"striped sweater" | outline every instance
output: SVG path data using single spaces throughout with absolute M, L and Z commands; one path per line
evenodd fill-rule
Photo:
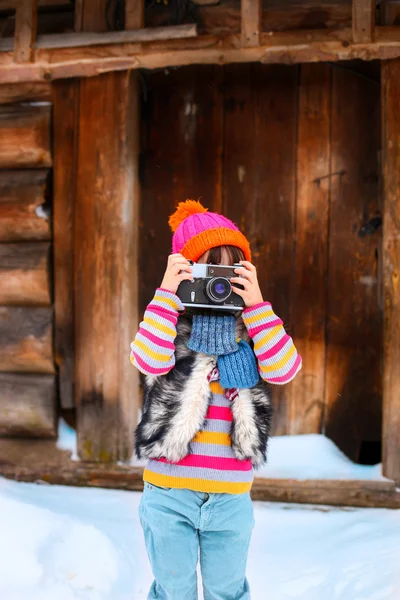
M 185 488 L 203 492 L 226 493 L 244 493 L 250 490 L 254 476 L 250 460 L 239 460 L 235 458 L 231 445 L 230 431 L 233 418 L 229 398 L 224 395 L 225 390 L 221 387 L 219 381 L 211 380 L 211 398 L 203 429 L 197 433 L 191 444 L 190 453 L 182 460 L 176 463 L 171 463 L 162 458 L 149 460 L 144 471 L 144 480 L 155 485 L 173 488 Z M 130 360 L 143 374 L 160 375 L 168 373 L 175 365 L 174 348 L 174 340 L 176 336 L 176 322 L 183 307 L 178 297 L 169 291 L 159 288 L 152 301 L 148 306 L 138 332 L 131 346 Z M 270 303 L 264 302 L 243 312 L 243 321 L 253 342 L 261 377 L 270 383 L 283 384 L 291 380 L 301 368 L 301 358 L 298 354 L 291 338 L 286 334 L 282 322 L 274 313 Z

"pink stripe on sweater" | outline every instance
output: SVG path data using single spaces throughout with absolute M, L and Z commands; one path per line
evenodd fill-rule
M 283 347 L 291 337 L 287 334 L 285 334 L 274 346 L 265 352 L 258 356 L 258 360 L 261 361 L 274 357 Z
M 243 471 L 249 471 L 252 469 L 251 460 L 246 460 L 240 461 L 234 458 L 230 458 L 216 457 L 204 455 L 196 455 L 188 454 L 185 458 L 178 462 L 173 463 L 163 458 L 156 459 L 160 462 L 177 465 L 177 466 L 196 467 L 222 470 Z
M 256 309 L 263 309 L 267 307 L 267 306 L 271 307 L 271 303 L 267 301 L 263 301 L 263 302 L 257 304 L 251 307 L 245 309 L 242 314 L 247 317 L 249 317 L 253 316 L 253 311 L 255 315 L 256 313 Z
M 173 365 L 172 365 L 168 367 L 160 368 L 156 368 L 152 367 L 149 365 L 144 361 L 132 350 L 131 354 L 134 356 L 134 360 L 138 363 L 137 364 L 145 374 L 157 375 L 161 375 L 166 374 L 173 368 Z
M 158 346 L 164 348 L 174 351 L 175 349 L 175 345 L 171 342 L 163 339 L 155 335 L 146 329 L 140 326 L 139 333 Z
M 171 312 L 156 305 L 149 304 L 146 309 L 146 313 L 149 312 L 156 314 L 176 325 L 178 317 L 178 316 Z
M 233 420 L 232 413 L 231 409 L 228 407 L 210 406 L 207 411 L 206 418 L 211 419 L 222 420 L 227 421 L 231 421 Z
M 283 321 L 281 319 L 277 318 L 277 319 L 249 329 L 248 332 L 252 339 L 257 334 L 263 331 L 265 331 L 278 325 L 283 325 Z
M 269 382 L 274 383 L 286 383 L 292 379 L 294 377 L 298 370 L 300 366 L 302 360 L 300 355 L 298 355 L 293 366 L 288 372 L 288 373 L 282 376 L 269 379 L 268 377 L 267 381 Z

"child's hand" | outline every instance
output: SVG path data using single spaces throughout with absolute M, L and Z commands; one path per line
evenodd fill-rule
M 233 286 L 233 291 L 243 298 L 246 308 L 250 308 L 258 304 L 263 302 L 262 294 L 258 283 L 256 267 L 248 261 L 239 261 L 243 266 L 239 268 L 235 269 L 235 273 L 242 276 L 231 278 L 231 283 L 239 284 L 245 288 L 243 290 Z
M 163 280 L 160 287 L 173 293 L 176 293 L 180 283 L 184 280 L 192 280 L 192 268 L 188 261 L 180 254 L 171 254 L 168 258 L 167 268 L 166 269 Z

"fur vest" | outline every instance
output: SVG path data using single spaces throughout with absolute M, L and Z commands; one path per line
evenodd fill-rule
M 156 376 L 146 375 L 144 387 L 142 417 L 135 434 L 135 447 L 138 458 L 165 458 L 171 462 L 177 462 L 185 457 L 190 451 L 190 443 L 203 426 L 211 396 L 211 392 L 207 377 L 216 364 L 216 357 L 191 351 L 187 346 L 191 330 L 191 321 L 186 317 L 179 317 L 177 327 L 177 336 L 175 340 L 175 366 L 167 375 Z M 231 431 L 232 447 L 235 457 L 240 460 L 250 459 L 255 468 L 261 466 L 265 461 L 272 414 L 272 409 L 268 394 L 268 384 L 261 379 L 253 389 L 240 389 L 238 395 L 232 401 L 233 422 Z M 242 320 L 237 321 L 237 335 L 252 345 Z

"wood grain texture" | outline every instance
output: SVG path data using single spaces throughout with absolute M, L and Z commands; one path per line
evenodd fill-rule
M 297 111 L 297 67 L 283 68 L 254 65 L 225 67 L 224 115 L 223 188 L 224 192 L 223 211 L 239 226 L 251 243 L 253 260 L 257 267 L 260 285 L 265 299 L 271 301 L 276 313 L 283 319 L 286 329 L 292 334 L 293 317 L 292 311 L 294 252 L 295 180 Z M 273 430 L 275 435 L 289 433 L 288 406 L 290 384 L 286 386 L 272 386 L 272 399 L 275 415 L 273 423 Z
M 293 310 L 293 330 L 296 346 L 303 359 L 303 368 L 292 383 L 290 390 L 290 432 L 294 434 L 319 433 L 322 431 L 325 395 L 325 362 L 326 358 L 325 325 L 327 302 L 328 247 L 330 176 L 331 67 L 322 65 L 302 65 L 300 74 L 297 155 L 296 234 L 295 284 Z
M 375 0 L 352 0 L 352 18 L 353 40 L 356 43 L 367 43 L 372 41 L 373 39 L 375 23 Z
M 241 31 L 242 47 L 254 47 L 260 45 L 260 37 L 262 25 L 262 0 L 241 0 Z
M 125 30 L 131 30 L 145 27 L 144 26 L 145 0 L 125 0 Z
M 384 371 L 383 394 L 383 472 L 385 476 L 400 482 L 400 371 L 400 299 L 399 288 L 400 266 L 400 199 L 399 195 L 400 185 L 400 126 L 398 113 L 400 97 L 400 60 L 383 63 L 382 70 L 383 173 L 384 177 L 383 253 L 384 332 Z
M 137 372 L 129 362 L 129 339 L 137 327 L 136 263 L 138 187 L 137 182 L 138 128 L 137 82 L 130 79 L 129 73 L 116 73 L 81 82 L 80 96 L 77 175 L 74 234 L 75 312 L 75 394 L 78 413 L 79 454 L 85 460 L 110 462 L 129 459 L 132 452 L 132 433 L 136 416 Z
M 381 439 L 382 347 L 382 323 L 379 305 L 378 266 L 377 256 L 381 251 L 381 234 L 379 230 L 371 235 L 360 237 L 359 232 L 363 225 L 379 212 L 379 175 L 378 156 L 380 145 L 379 85 L 350 71 L 334 69 L 332 95 L 332 143 L 328 294 L 325 433 L 353 460 L 358 460 L 362 440 L 371 441 Z
M 167 74 L 160 72 L 149 74 L 146 86 L 149 94 L 142 106 L 142 144 L 141 171 L 142 197 L 140 215 L 140 308 L 142 313 L 161 281 L 172 246 L 172 233 L 168 225 L 168 218 L 179 202 L 191 197 L 198 198 L 211 210 L 222 211 L 222 146 L 223 124 L 222 99 L 222 68 L 212 67 L 191 67 L 181 70 L 172 71 Z M 175 123 L 173 130 L 173 143 L 171 143 L 171 122 Z M 157 243 L 157 252 L 153 251 Z
M 29 102 L 38 101 L 45 102 L 51 100 L 51 84 L 44 82 L 40 83 L 23 83 L 16 85 L 7 84 L 3 85 L 0 85 L 0 104 L 8 104 L 20 102 Z
M 35 240 L 46 241 L 51 240 L 50 221 L 47 203 L 48 178 L 49 172 L 45 168 L 36 170 L 22 170 L 0 171 L 0 242 L 10 242 Z
M 17 305 L 36 305 L 49 306 L 51 302 L 50 244 L 46 242 L 40 242 L 28 243 L 14 243 L 0 244 L 0 304 Z
M 14 307 L 0 306 L 0 372 L 20 372 L 53 373 L 54 369 L 52 351 L 52 308 L 36 307 Z
M 82 461 L 78 462 L 70 459 L 70 453 L 59 449 L 53 440 L 22 440 L 0 439 L 0 475 L 20 481 L 43 482 L 62 485 L 85 486 L 139 491 L 143 489 L 143 472 L 141 468 L 124 465 L 93 464 Z M 258 500 L 326 505 L 323 510 L 329 510 L 326 506 L 340 506 L 400 508 L 400 492 L 396 491 L 395 482 L 383 481 L 314 480 L 301 481 L 288 479 L 266 479 L 256 478 L 251 491 L 252 499 Z
M 16 437 L 56 437 L 56 384 L 54 375 L 39 375 L 16 373 L 0 373 L 0 435 Z
M 37 10 L 37 0 L 22 0 L 16 6 L 16 18 L 14 40 L 14 58 L 16 63 L 26 63 L 31 61 L 33 57 L 33 50 L 36 38 Z
M 73 407 L 75 402 L 73 385 L 74 379 L 74 221 L 77 175 L 77 153 L 79 114 L 79 80 L 56 82 L 53 87 L 53 206 L 54 263 L 55 358 L 59 373 L 60 405 L 65 409 Z
M 10 106 L 0 106 L 0 168 L 4 169 L 9 168 L 49 167 L 52 163 L 51 156 L 51 135 L 50 128 L 51 106 L 26 106 L 12 105 Z

